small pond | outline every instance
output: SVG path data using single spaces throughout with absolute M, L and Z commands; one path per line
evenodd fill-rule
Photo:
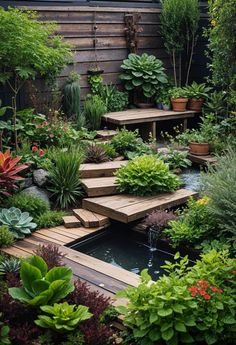
M 180 177 L 183 183 L 183 187 L 189 190 L 199 192 L 200 188 L 200 170 L 198 166 L 192 166 L 191 168 L 185 169 L 183 171 L 180 175 Z

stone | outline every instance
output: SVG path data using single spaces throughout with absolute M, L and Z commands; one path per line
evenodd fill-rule
M 23 192 L 24 193 L 40 198 L 48 203 L 49 207 L 50 205 L 50 192 L 47 191 L 47 190 L 40 188 L 37 186 L 31 186 L 31 187 L 24 189 Z
M 30 177 L 26 177 L 22 182 L 23 188 L 27 188 L 32 186 L 33 184 L 33 179 Z
M 48 180 L 49 173 L 46 170 L 42 169 L 38 169 L 33 171 L 33 178 L 34 182 L 37 186 L 41 187 L 45 186 Z

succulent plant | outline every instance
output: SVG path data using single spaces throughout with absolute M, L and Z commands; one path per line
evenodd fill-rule
M 15 258 L 11 258 L 3 261 L 0 265 L 0 275 L 3 275 L 7 273 L 15 273 L 19 271 L 21 266 L 21 261 Z
M 6 225 L 10 228 L 9 229 L 14 235 L 16 239 L 23 239 L 26 235 L 31 233 L 31 230 L 35 229 L 38 225 L 35 223 L 31 222 L 33 218 L 29 216 L 29 212 L 21 212 L 21 210 L 17 208 L 13 207 L 12 207 L 8 209 L 2 209 L 0 213 L 0 224 Z
M 109 161 L 109 157 L 108 156 L 103 148 L 95 144 L 90 144 L 87 149 L 86 156 L 86 162 L 89 163 L 99 163 Z

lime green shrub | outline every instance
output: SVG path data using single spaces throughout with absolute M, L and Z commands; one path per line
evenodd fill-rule
M 8 226 L 6 225 L 2 225 L 4 226 L 0 226 L 0 247 L 6 247 L 11 246 L 14 242 L 14 234 L 10 231 Z
M 37 219 L 37 227 L 38 229 L 55 227 L 60 225 L 63 224 L 63 218 L 66 214 L 65 212 L 61 211 L 47 211 L 39 216 Z
M 148 195 L 154 195 L 160 192 L 164 192 L 173 191 L 177 189 L 180 185 L 179 178 L 169 171 L 168 166 L 162 161 L 154 156 L 146 156 L 135 157 L 132 161 L 129 161 L 127 165 L 120 168 L 116 173 L 118 188 L 119 191 L 131 194 L 143 196 Z

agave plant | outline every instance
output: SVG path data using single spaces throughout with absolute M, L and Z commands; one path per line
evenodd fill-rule
M 108 156 L 103 148 L 95 144 L 90 144 L 87 149 L 86 156 L 86 162 L 89 163 L 99 163 L 109 161 L 109 157 Z
M 4 153 L 0 152 L 0 193 L 4 194 L 6 196 L 10 196 L 10 191 L 18 188 L 15 184 L 16 181 L 19 181 L 25 179 L 22 177 L 17 175 L 18 173 L 27 168 L 28 168 L 28 165 L 24 164 L 25 165 L 17 165 L 21 158 L 20 156 L 16 157 L 17 158 L 12 158 L 10 151 L 11 150 L 8 150 Z
M 9 229 L 14 235 L 16 239 L 23 239 L 26 235 L 31 233 L 31 230 L 35 229 L 38 225 L 35 223 L 31 222 L 33 218 L 29 216 L 29 212 L 21 212 L 21 210 L 14 207 L 12 207 L 8 209 L 2 209 L 0 213 L 0 223 L 9 227 Z
M 0 275 L 3 275 L 7 273 L 17 273 L 20 269 L 21 265 L 21 261 L 19 259 L 13 258 L 9 258 L 11 259 L 7 259 L 0 264 Z

